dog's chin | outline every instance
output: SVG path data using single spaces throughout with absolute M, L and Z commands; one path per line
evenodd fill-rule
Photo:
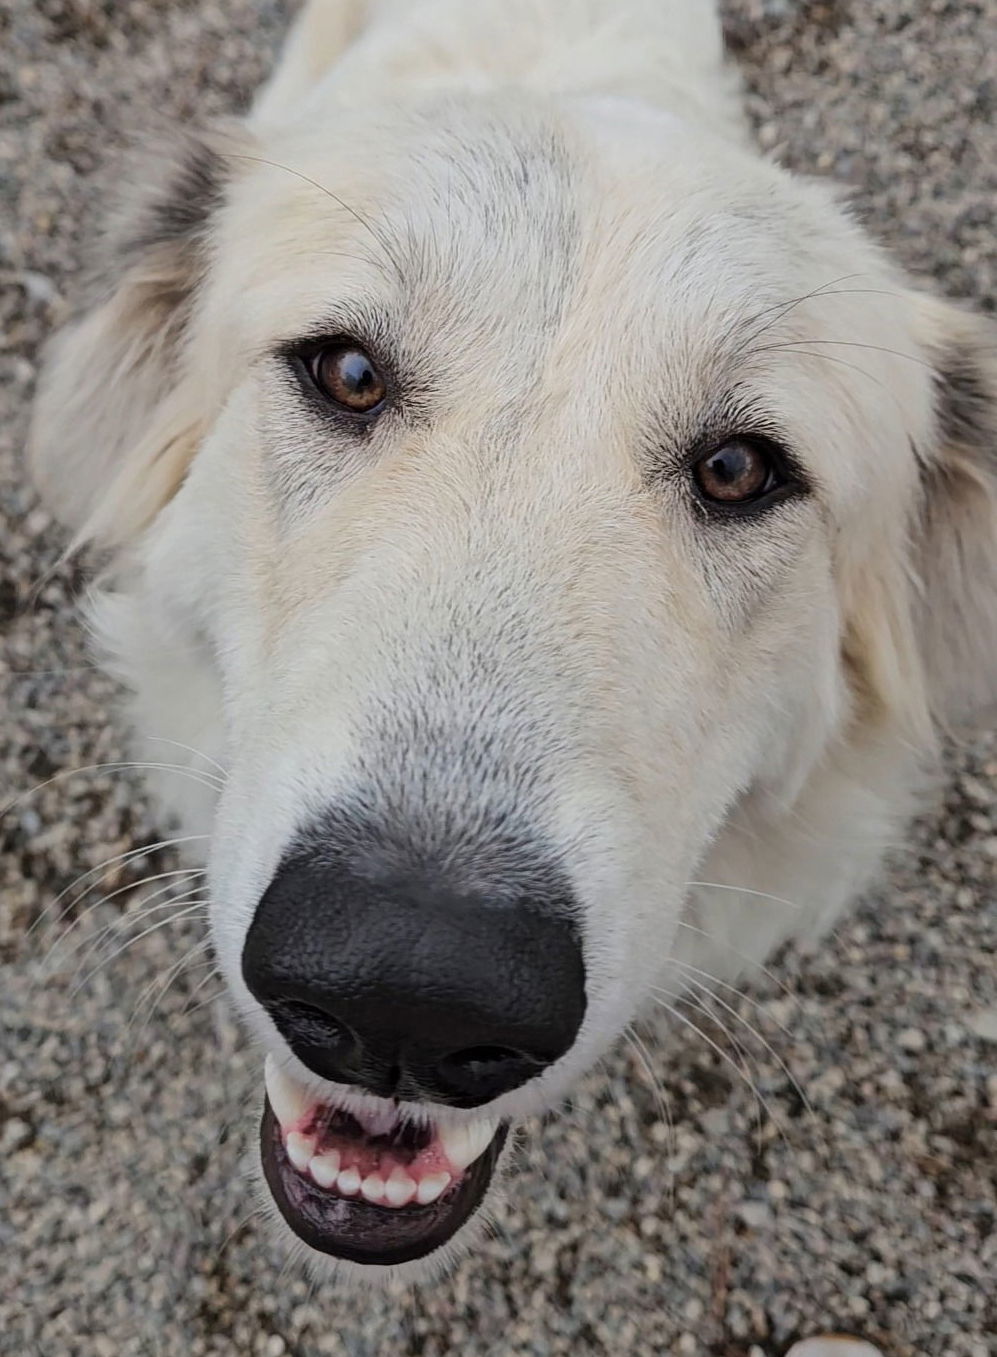
M 295 1239 L 305 1245 L 310 1263 L 325 1264 L 358 1280 L 415 1279 L 440 1270 L 453 1260 L 480 1220 L 508 1134 L 509 1124 L 478 1116 L 438 1125 L 429 1114 L 373 1099 L 318 1100 L 269 1057 L 266 1066 L 266 1093 L 260 1129 L 260 1155 L 264 1179 L 276 1209 Z

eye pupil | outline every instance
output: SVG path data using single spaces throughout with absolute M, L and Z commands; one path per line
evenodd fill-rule
M 712 502 L 724 504 L 744 504 L 760 498 L 779 484 L 774 457 L 763 445 L 744 439 L 734 439 L 717 449 L 698 462 L 694 470 L 697 487 L 704 498 Z
M 376 364 L 363 349 L 355 345 L 339 344 L 324 349 L 315 355 L 311 364 L 312 377 L 322 394 L 339 407 L 353 414 L 368 414 L 373 412 L 385 401 L 387 394 L 386 383 Z

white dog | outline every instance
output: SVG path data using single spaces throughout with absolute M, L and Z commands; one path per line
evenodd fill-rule
M 192 832 L 211 831 L 211 906 L 216 954 L 236 1002 L 267 1053 L 261 1160 L 270 1192 L 294 1236 L 369 1276 L 448 1256 L 474 1238 L 511 1125 L 554 1103 L 630 1021 L 656 982 L 679 984 L 688 965 L 725 975 L 797 932 L 820 933 L 864 884 L 911 807 L 938 729 L 992 697 L 997 671 L 997 347 L 983 323 L 914 290 L 821 185 L 792 178 L 750 150 L 714 10 L 698 0 L 311 0 L 248 121 L 153 152 L 120 210 L 90 305 L 54 341 L 41 382 L 31 448 L 39 482 L 70 525 L 112 560 L 94 615 L 112 667 L 134 692 L 134 726 L 206 753 L 228 770 L 217 804 L 162 786 L 164 804 Z

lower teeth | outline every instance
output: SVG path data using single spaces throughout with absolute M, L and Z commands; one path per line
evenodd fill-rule
M 394 1166 L 386 1179 L 381 1173 L 372 1173 L 363 1178 L 355 1166 L 339 1170 L 340 1155 L 335 1150 L 304 1159 L 307 1138 L 293 1132 L 286 1138 L 285 1146 L 290 1162 L 302 1174 L 307 1173 L 318 1187 L 345 1197 L 360 1196 L 369 1203 L 397 1208 L 416 1203 L 426 1205 L 438 1200 L 453 1181 L 453 1175 L 445 1171 L 427 1174 L 416 1181 L 400 1166 Z

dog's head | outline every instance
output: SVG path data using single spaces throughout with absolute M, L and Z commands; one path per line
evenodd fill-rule
M 840 803 L 819 779 L 865 750 L 923 746 L 934 714 L 952 715 L 992 689 L 997 638 L 994 345 L 978 321 L 913 292 L 826 191 L 667 117 L 618 100 L 507 104 L 454 98 L 396 112 L 353 109 L 256 143 L 207 137 L 158 162 L 114 240 L 115 271 L 92 307 L 57 339 L 41 384 L 33 446 L 39 477 L 83 533 L 123 551 L 110 625 L 126 668 L 174 735 L 190 710 L 223 729 L 228 778 L 218 806 L 210 871 L 216 952 L 237 1002 L 269 1053 L 262 1159 L 273 1196 L 292 1229 L 316 1251 L 378 1267 L 444 1254 L 485 1199 L 509 1124 L 553 1103 L 624 1027 L 674 954 L 690 884 L 719 853 L 787 858 L 850 879 Z

